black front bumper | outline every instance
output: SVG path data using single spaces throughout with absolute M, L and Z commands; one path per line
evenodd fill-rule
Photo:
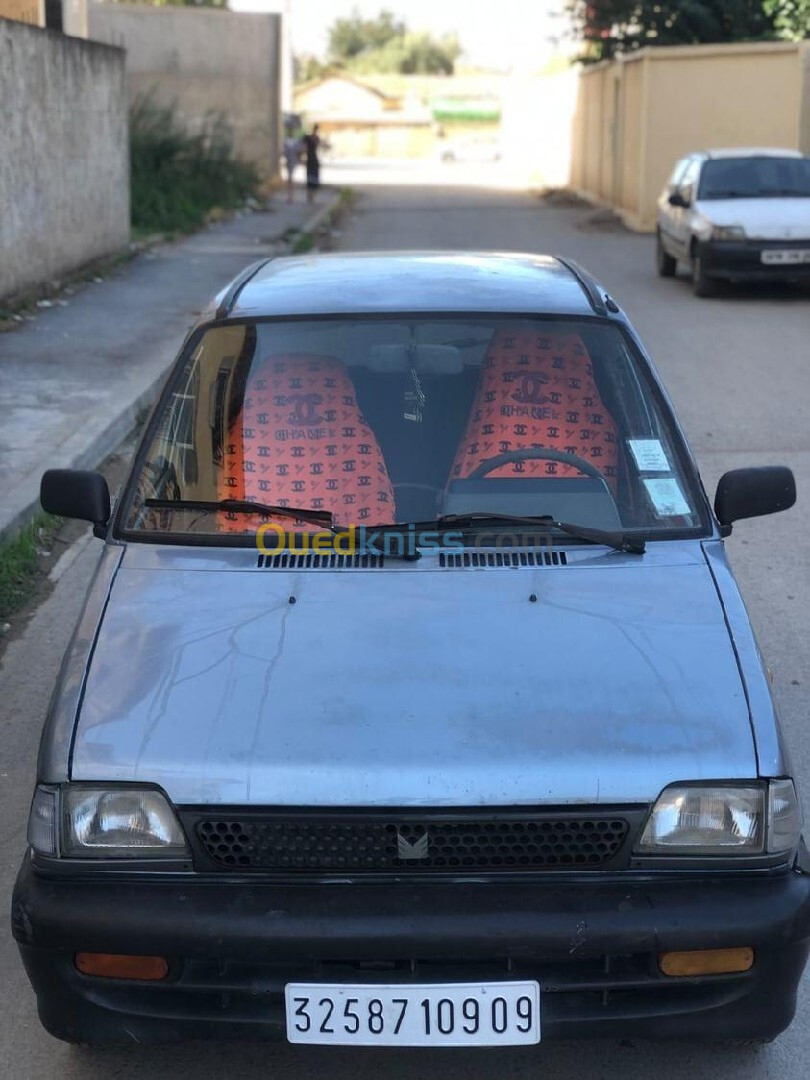
M 171 880 L 80 880 L 41 874 L 25 859 L 13 898 L 13 928 L 47 1030 L 64 1039 L 91 1043 L 233 1037 L 245 1039 L 284 1037 L 283 993 L 286 982 L 433 982 L 534 979 L 540 983 L 543 1039 L 589 1035 L 603 1037 L 767 1039 L 781 1032 L 794 1016 L 796 988 L 806 962 L 810 935 L 810 877 L 798 871 L 671 880 L 661 878 L 526 882 L 278 885 L 175 877 Z M 755 949 L 755 966 L 746 974 L 676 979 L 661 975 L 656 961 L 659 951 L 748 945 Z M 161 983 L 138 983 L 82 976 L 74 966 L 75 951 L 161 955 L 170 959 L 170 975 Z
M 703 241 L 697 243 L 697 252 L 701 259 L 703 270 L 707 276 L 739 281 L 797 280 L 810 281 L 810 262 L 798 263 L 781 262 L 777 263 L 763 263 L 762 254 L 768 252 L 793 252 L 810 250 L 810 238 L 802 241 Z

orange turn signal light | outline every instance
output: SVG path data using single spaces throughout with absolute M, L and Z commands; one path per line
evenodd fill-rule
M 754 950 L 749 947 L 665 952 L 659 954 L 659 968 L 665 975 L 678 977 L 747 972 L 752 967 L 754 960 Z
M 164 957 L 83 952 L 75 954 L 75 966 L 82 974 L 111 978 L 150 981 L 157 981 L 166 977 L 170 966 Z

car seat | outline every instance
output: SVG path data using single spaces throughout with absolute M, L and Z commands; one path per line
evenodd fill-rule
M 218 497 L 242 499 L 331 511 L 336 524 L 345 525 L 394 521 L 394 494 L 379 444 L 357 405 L 354 388 L 343 363 L 336 358 L 304 354 L 273 355 L 251 369 L 240 411 L 231 425 L 223 449 Z M 223 530 L 240 532 L 255 528 L 256 523 L 243 515 L 224 515 Z M 315 530 L 313 525 L 279 518 L 277 522 L 289 530 Z
M 613 491 L 616 485 L 618 446 L 616 425 L 602 401 L 585 346 L 577 333 L 502 328 L 495 332 L 486 352 L 466 430 L 461 440 L 451 472 L 451 480 L 463 480 L 485 461 L 518 449 L 536 447 L 574 454 L 596 467 Z M 486 474 L 488 478 L 582 477 L 576 466 L 552 460 L 529 459 L 505 463 Z

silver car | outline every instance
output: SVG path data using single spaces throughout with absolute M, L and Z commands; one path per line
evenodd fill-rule
M 714 295 L 721 280 L 738 282 L 797 281 L 810 282 L 810 158 L 795 150 L 768 148 L 725 148 L 690 154 L 677 163 L 658 201 L 656 240 L 656 263 L 659 276 L 674 277 L 679 260 L 690 267 L 694 294 L 703 298 Z
M 54 470 L 43 477 L 41 502 L 50 512 L 91 521 L 103 545 L 95 578 L 67 654 L 44 727 L 26 851 L 13 898 L 13 929 L 47 1029 L 61 1039 L 90 1044 L 198 1037 L 272 1038 L 333 1046 L 513 1046 L 578 1035 L 770 1040 L 790 1022 L 810 937 L 810 880 L 796 791 L 761 659 L 723 547 L 735 520 L 790 508 L 796 496 L 792 473 L 782 466 L 733 470 L 721 479 L 712 509 L 652 362 L 616 302 L 585 272 L 562 258 L 501 254 L 367 254 L 274 259 L 250 268 L 224 291 L 189 334 L 154 410 L 115 508 L 100 474 Z

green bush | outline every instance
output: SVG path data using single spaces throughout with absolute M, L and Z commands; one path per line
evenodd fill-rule
M 254 167 L 235 158 L 230 126 L 222 114 L 208 114 L 199 132 L 191 133 L 182 126 L 173 107 L 158 104 L 151 96 L 145 96 L 134 102 L 130 117 L 131 185 L 132 226 L 139 231 L 188 231 L 202 224 L 208 211 L 215 207 L 234 208 L 257 191 L 259 177 Z
M 62 519 L 41 513 L 28 524 L 11 540 L 0 542 L 0 623 L 4 621 L 23 607 L 32 596 L 39 571 L 41 549 L 50 547 L 54 537 L 62 523 Z

